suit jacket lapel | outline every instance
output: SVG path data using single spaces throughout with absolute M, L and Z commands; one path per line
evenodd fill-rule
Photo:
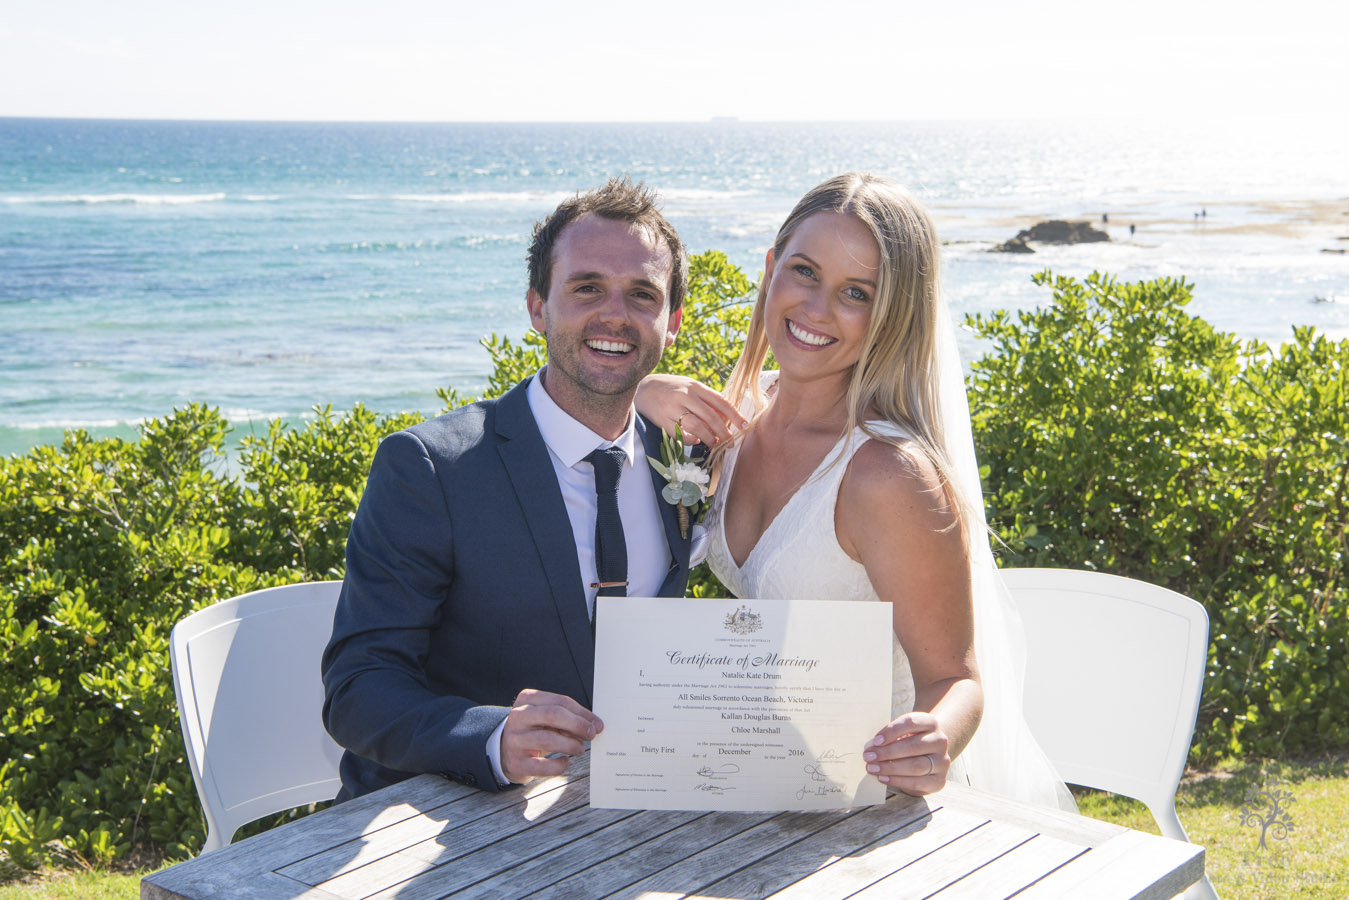
M 501 440 L 498 451 L 515 491 L 552 593 L 552 598 L 571 657 L 587 693 L 584 705 L 592 706 L 594 657 L 594 644 L 571 525 L 546 446 L 528 405 L 526 394 L 527 379 L 500 398 L 497 406 L 496 427 Z
M 667 540 L 674 564 L 664 580 L 660 592 L 662 596 L 683 595 L 683 583 L 686 579 L 690 561 L 691 540 L 680 536 L 679 527 L 675 507 L 659 495 L 666 484 L 664 477 L 648 464 L 647 468 L 651 477 Z M 643 443 L 647 456 L 660 460 L 662 431 L 638 415 L 636 421 L 637 432 Z

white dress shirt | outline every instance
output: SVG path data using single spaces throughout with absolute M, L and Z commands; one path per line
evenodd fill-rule
M 543 387 L 544 370 L 533 378 L 525 390 L 529 406 L 546 445 L 571 525 L 589 615 L 593 619 L 598 577 L 595 555 L 597 500 L 593 465 L 584 458 L 596 449 L 617 446 L 627 455 L 619 478 L 618 503 L 627 552 L 627 596 L 655 597 L 673 562 L 644 447 L 635 429 L 635 413 L 630 413 L 627 429 L 613 442 L 604 439 L 560 408 Z M 500 764 L 500 742 L 505 723 L 504 719 L 488 740 L 488 756 L 500 785 L 509 784 Z
M 561 409 L 543 387 L 546 369 L 527 386 L 527 399 L 548 450 L 572 527 L 589 615 L 593 616 L 598 577 L 595 556 L 597 501 L 593 466 L 584 458 L 596 449 L 618 446 L 628 458 L 621 471 L 618 490 L 618 504 L 624 532 L 628 562 L 626 595 L 636 597 L 651 597 L 657 594 L 673 562 L 645 449 L 635 429 L 635 414 L 630 414 L 627 429 L 614 441 L 607 441 Z

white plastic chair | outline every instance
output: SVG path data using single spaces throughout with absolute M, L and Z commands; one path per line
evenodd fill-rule
M 342 751 L 322 727 L 321 710 L 324 694 L 320 676 L 320 658 L 329 639 L 341 582 L 314 582 L 270 588 L 229 599 L 187 616 L 174 627 L 170 639 L 171 665 L 187 755 L 208 828 L 203 854 L 226 847 L 240 826 L 267 815 L 335 797 L 340 787 L 338 765 Z
M 1206 666 L 1209 622 L 1205 608 L 1186 596 L 1152 584 L 1098 572 L 1063 569 L 1001 569 L 1001 573 L 1023 617 L 1027 642 L 1025 712 L 1030 728 L 1065 782 L 1132 797 L 1145 803 L 1166 837 L 1189 841 L 1174 806 L 1194 731 Z M 1207 874 L 1184 895 L 1191 900 L 1218 900 Z

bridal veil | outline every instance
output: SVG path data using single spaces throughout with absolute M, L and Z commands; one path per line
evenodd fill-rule
M 936 376 L 942 420 L 937 433 L 944 436 L 946 453 L 959 491 L 969 500 L 964 526 L 971 543 L 970 559 L 975 627 L 975 646 L 984 696 L 984 710 L 980 726 L 952 769 L 952 777 L 960 777 L 961 768 L 972 786 L 1015 799 L 1075 811 L 1076 802 L 1029 730 L 1023 712 L 1023 691 L 1026 657 L 1025 638 L 1021 618 L 997 570 L 989 544 L 982 489 L 961 362 L 953 324 L 943 301 L 937 320 L 937 345 Z

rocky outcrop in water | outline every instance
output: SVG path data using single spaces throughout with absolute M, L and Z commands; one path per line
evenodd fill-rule
M 1063 220 L 1049 220 L 1038 223 L 1030 228 L 1022 230 L 1017 236 L 992 248 L 991 252 L 1033 253 L 1034 249 L 1028 245 L 1032 242 L 1055 244 L 1072 244 L 1090 242 L 1110 241 L 1110 236 L 1105 232 L 1097 229 L 1087 222 L 1071 222 Z
M 1034 249 L 1029 246 L 1024 237 L 1018 236 L 991 248 L 989 252 L 1026 253 L 1035 253 Z

